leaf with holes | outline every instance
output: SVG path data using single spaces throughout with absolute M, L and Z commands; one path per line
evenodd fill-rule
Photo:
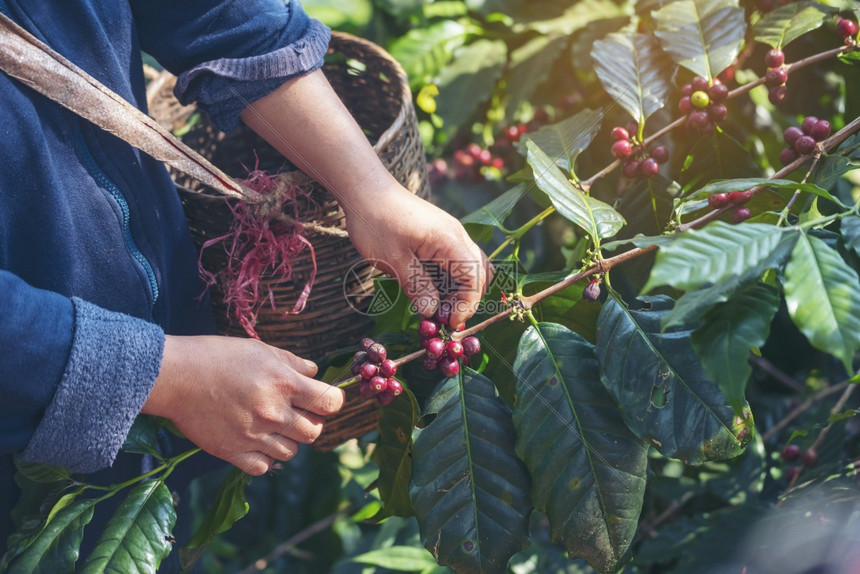
M 525 462 L 533 479 L 532 496 L 536 508 L 547 514 L 552 538 L 561 541 L 572 557 L 582 557 L 599 572 L 613 572 L 624 556 L 635 534 L 644 496 L 648 445 L 634 436 L 625 425 L 612 397 L 601 384 L 594 347 L 578 334 L 558 324 L 542 323 L 528 329 L 521 338 L 514 368 L 516 374 L 518 401 L 513 415 L 517 434 L 516 451 Z
M 676 0 L 651 13 L 657 26 L 655 33 L 664 48 L 676 63 L 698 75 L 711 81 L 721 72 L 731 65 L 739 53 L 743 44 L 746 27 L 743 8 L 738 7 L 738 0 Z
M 623 217 L 609 205 L 585 194 L 570 183 L 564 176 L 558 167 L 534 141 L 526 141 L 527 160 L 533 171 L 536 184 L 541 190 L 548 195 L 558 213 L 586 231 L 595 242 L 615 235 L 625 224 Z
M 532 141 L 548 156 L 555 159 L 557 165 L 566 172 L 573 172 L 577 158 L 590 144 L 601 128 L 602 112 L 586 109 L 557 123 L 545 126 L 535 132 L 524 135 L 516 145 L 517 149 L 523 154 L 527 154 L 526 141 Z
M 691 230 L 679 235 L 675 240 L 659 248 L 654 266 L 643 292 L 647 292 L 657 286 L 668 285 L 685 290 L 693 289 L 708 283 L 717 283 L 733 275 L 741 275 L 769 259 L 786 234 L 796 234 L 797 231 L 783 229 L 769 224 L 749 223 L 739 226 L 717 221 L 699 229 Z
M 526 546 L 531 503 L 528 498 L 529 478 L 526 469 L 514 451 L 514 430 L 509 410 L 497 395 L 492 381 L 468 368 L 455 377 L 446 379 L 429 400 L 423 416 L 436 415 L 426 428 L 415 431 L 413 441 L 413 471 L 410 493 L 423 544 L 440 562 L 459 572 L 503 572 L 511 556 Z
M 756 41 L 764 43 L 776 48 L 783 48 L 796 39 L 811 31 L 820 27 L 828 16 L 825 5 L 819 2 L 795 2 L 781 6 L 765 14 L 756 23 L 753 29 L 753 37 Z
M 160 563 L 171 551 L 173 538 L 171 532 L 176 520 L 176 513 L 170 491 L 161 480 L 153 480 L 140 484 L 131 490 L 112 516 L 90 555 L 79 571 L 84 574 L 110 572 L 156 572 Z
M 835 356 L 841 360 L 849 374 L 853 374 L 852 361 L 860 346 L 860 280 L 857 273 L 841 257 L 839 253 L 814 236 L 803 234 L 797 241 L 790 259 L 785 268 L 783 285 L 787 307 L 792 320 L 815 348 Z
M 671 298 L 663 297 L 641 297 L 629 308 L 613 294 L 604 304 L 599 317 L 596 346 L 602 381 L 619 406 L 627 426 L 638 436 L 653 443 L 665 456 L 679 459 L 689 464 L 698 464 L 706 461 L 727 459 L 739 455 L 752 437 L 754 426 L 748 407 L 744 408 L 745 417 L 737 416 L 717 385 L 705 372 L 691 345 L 689 329 L 673 329 L 661 333 L 660 321 L 672 306 Z
M 417 406 L 411 392 L 405 392 L 398 400 L 381 411 L 379 425 L 379 436 L 372 456 L 379 469 L 378 489 L 384 508 L 374 517 L 380 519 L 391 515 L 410 517 L 413 513 L 409 496 L 409 481 L 412 471 L 412 457 L 411 446 L 413 429 L 417 422 Z
M 595 42 L 591 54 L 595 70 L 605 90 L 640 124 L 655 112 L 665 106 L 674 87 L 670 81 L 674 74 L 675 66 L 653 36 L 644 34 L 635 34 L 613 33 Z
M 752 371 L 748 358 L 750 350 L 760 348 L 767 341 L 771 323 L 779 306 L 780 298 L 777 288 L 756 281 L 732 296 L 729 300 L 714 307 L 704 316 L 703 325 L 692 333 L 691 342 L 705 370 L 716 382 L 736 414 L 742 415 L 745 402 L 745 389 Z

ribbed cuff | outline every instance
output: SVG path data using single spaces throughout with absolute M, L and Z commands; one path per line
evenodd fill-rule
M 206 111 L 219 129 L 227 131 L 240 126 L 239 114 L 251 103 L 269 94 L 289 79 L 308 73 L 321 67 L 332 35 L 330 29 L 317 20 L 310 20 L 305 33 L 302 37 L 290 44 L 267 54 L 246 58 L 224 58 L 203 63 L 179 75 L 174 92 L 181 103 L 186 104 L 196 101 L 199 106 Z
M 75 331 L 71 352 L 65 373 L 43 418 L 22 455 L 25 460 L 61 466 L 74 472 L 89 473 L 111 465 L 149 394 L 159 373 L 164 343 L 164 332 L 156 325 L 124 314 L 108 311 L 73 297 L 75 316 Z

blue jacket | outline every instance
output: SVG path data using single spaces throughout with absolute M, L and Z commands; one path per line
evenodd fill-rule
M 0 492 L 7 493 L 11 455 L 17 453 L 28 460 L 65 466 L 75 472 L 91 472 L 111 466 L 159 371 L 164 334 L 196 334 L 213 332 L 211 310 L 199 300 L 203 287 L 197 275 L 197 262 L 180 204 L 164 166 L 0 72 L 0 350 L 0 469 Z M 0 10 L 137 107 L 145 110 L 145 85 L 142 73 L 141 49 L 179 77 L 177 95 L 185 102 L 196 100 L 224 130 L 236 127 L 245 104 L 262 97 L 289 78 L 320 67 L 328 43 L 329 29 L 307 17 L 296 0 L 132 0 L 125 2 L 86 0 L 0 0 Z

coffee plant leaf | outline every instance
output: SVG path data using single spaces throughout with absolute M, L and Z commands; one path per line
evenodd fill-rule
M 69 471 L 63 467 L 45 464 L 25 461 L 15 458 L 15 468 L 26 478 L 37 483 L 51 483 L 69 480 L 71 476 Z
M 748 150 L 735 138 L 722 131 L 718 131 L 711 136 L 699 138 L 690 149 L 682 170 L 680 182 L 685 191 L 697 189 L 703 185 L 716 179 L 731 178 L 747 178 L 760 176 L 761 171 L 753 160 Z
M 746 25 L 743 8 L 738 7 L 738 0 L 676 0 L 651 13 L 656 25 L 655 33 L 662 45 L 676 63 L 697 75 L 713 80 L 718 74 L 730 66 L 738 55 L 743 44 Z
M 412 432 L 417 423 L 417 406 L 411 393 L 406 392 L 397 401 L 381 410 L 379 425 L 379 435 L 373 455 L 374 460 L 379 468 L 378 491 L 384 507 L 376 518 L 381 518 L 392 515 L 407 517 L 413 515 L 409 493 L 409 481 L 412 471 L 412 455 L 411 450 Z
M 627 425 L 637 436 L 652 443 L 665 456 L 679 459 L 688 464 L 699 464 L 705 461 L 727 459 L 739 455 L 752 437 L 754 428 L 748 407 L 744 406 L 744 416 L 737 416 L 718 386 L 705 372 L 691 344 L 691 332 L 686 329 L 674 329 L 661 332 L 660 321 L 672 306 L 672 300 L 664 296 L 637 298 L 635 308 L 629 307 L 613 293 L 603 305 L 598 323 L 596 346 L 602 381 L 618 404 Z
M 663 330 L 678 326 L 695 326 L 708 311 L 717 305 L 729 301 L 735 294 L 761 279 L 764 274 L 770 269 L 779 269 L 788 259 L 799 235 L 798 233 L 785 234 L 770 256 L 764 262 L 751 268 L 742 274 L 731 275 L 716 283 L 705 285 L 694 290 L 688 291 L 676 300 L 673 309 L 662 318 L 661 325 Z
M 670 80 L 674 75 L 674 64 L 653 36 L 644 34 L 613 33 L 594 43 L 591 54 L 595 71 L 605 90 L 615 98 L 615 102 L 628 112 L 640 124 L 655 112 L 665 106 L 674 87 Z
M 483 39 L 472 42 L 456 52 L 455 58 L 440 72 L 438 79 L 439 95 L 436 99 L 437 113 L 443 120 L 443 131 L 448 134 L 453 134 L 468 121 L 479 107 L 488 100 L 497 82 L 502 76 L 507 54 L 507 49 L 504 41 Z
M 527 159 L 533 170 L 537 187 L 549 197 L 558 213 L 584 230 L 596 242 L 614 235 L 624 226 L 625 222 L 622 216 L 608 204 L 584 194 L 567 180 L 552 159 L 533 141 L 526 141 Z
M 822 26 L 828 16 L 827 12 L 836 11 L 819 2 L 797 2 L 778 7 L 762 16 L 753 27 L 753 37 L 756 41 L 767 44 L 774 48 L 782 49 L 797 38 Z
M 849 216 L 841 219 L 841 235 L 845 247 L 853 251 L 856 256 L 860 257 L 860 217 L 856 216 Z
M 559 122 L 545 126 L 535 132 L 524 135 L 515 145 L 522 154 L 527 155 L 528 149 L 525 142 L 532 141 L 548 156 L 555 159 L 556 164 L 566 172 L 573 172 L 577 158 L 590 145 L 600 129 L 603 111 L 586 109 Z
M 546 18 L 546 10 L 542 9 L 545 2 L 537 3 L 531 2 L 531 14 L 535 18 L 527 19 L 519 19 L 512 27 L 513 31 L 517 33 L 537 32 L 541 34 L 550 35 L 559 34 L 569 36 L 575 32 L 587 27 L 593 22 L 625 15 L 625 8 L 617 3 L 607 0 L 581 0 L 577 2 L 570 2 L 556 3 L 566 6 L 562 13 Z
M 657 286 L 668 285 L 684 290 L 694 289 L 707 283 L 717 283 L 733 275 L 740 275 L 768 260 L 785 235 L 798 232 L 766 224 L 754 223 L 734 225 L 719 221 L 715 221 L 700 229 L 694 229 L 678 235 L 674 241 L 659 248 L 654 266 L 647 282 L 642 291 L 646 293 Z
M 749 285 L 733 296 L 729 300 L 714 307 L 705 315 L 703 324 L 692 333 L 691 342 L 705 370 L 716 382 L 736 414 L 743 414 L 746 385 L 752 371 L 748 358 L 751 349 L 757 349 L 764 345 L 770 332 L 770 325 L 777 311 L 780 300 L 779 291 L 774 287 L 758 282 Z
M 251 477 L 236 467 L 231 467 L 222 482 L 214 498 L 214 504 L 207 513 L 193 535 L 191 541 L 179 552 L 183 564 L 193 563 L 201 553 L 204 546 L 210 543 L 217 535 L 230 529 L 234 523 L 244 517 L 249 512 L 249 505 L 245 499 L 244 490 L 251 481 Z
M 131 490 L 110 519 L 90 555 L 78 571 L 84 574 L 96 574 L 106 572 L 156 572 L 160 563 L 172 550 L 172 529 L 176 521 L 176 514 L 171 493 L 163 481 L 154 480 L 141 483 Z
M 563 36 L 553 37 L 541 35 L 533 38 L 511 52 L 506 79 L 506 86 L 505 93 L 507 100 L 505 107 L 505 116 L 508 120 L 512 121 L 521 105 L 529 100 L 539 86 L 547 80 L 553 65 L 566 46 L 567 38 Z
M 460 221 L 473 238 L 482 238 L 486 240 L 494 229 L 503 229 L 505 220 L 519 201 L 528 194 L 527 185 L 519 184 L 503 193 L 475 211 L 461 218 Z
M 122 447 L 122 451 L 143 454 L 147 454 L 156 458 L 156 460 L 165 460 L 158 448 L 158 432 L 163 427 L 162 419 L 147 415 L 139 415 L 135 420 L 126 438 Z
M 675 195 L 681 191 L 677 183 L 662 175 L 658 174 L 652 177 L 635 181 L 627 187 L 622 197 L 617 200 L 615 207 L 627 221 L 627 228 L 636 230 L 644 235 L 658 236 L 665 230 L 666 224 L 671 219 Z
M 29 521 L 23 525 L 23 530 L 14 533 L 8 540 L 8 549 L 0 565 L 0 571 L 12 573 L 21 572 L 50 574 L 57 572 L 73 572 L 79 556 L 85 527 L 92 520 L 96 499 L 76 498 L 75 493 L 60 497 L 45 521 Z
M 467 27 L 455 20 L 443 20 L 425 27 L 413 28 L 396 40 L 389 46 L 389 50 L 393 57 L 400 63 L 410 80 L 410 88 L 416 92 L 426 83 L 431 83 L 452 58 L 456 49 L 466 42 L 468 35 Z
M 536 508 L 547 514 L 552 538 L 562 542 L 572 557 L 582 557 L 599 572 L 613 572 L 624 557 L 635 535 L 645 492 L 648 446 L 628 430 L 613 399 L 601 383 L 594 346 L 576 333 L 556 323 L 541 323 L 526 330 L 520 342 L 514 369 L 516 374 L 518 401 L 514 410 L 514 423 L 517 433 L 516 452 L 525 461 L 532 479 L 532 498 Z
M 780 190 L 795 191 L 797 190 L 819 196 L 845 208 L 843 203 L 826 190 L 813 183 L 801 183 L 789 180 L 760 178 L 741 178 L 737 179 L 715 181 L 707 184 L 691 197 L 699 197 L 716 193 L 728 193 L 732 191 L 744 191 L 759 187 L 763 187 Z
M 426 549 L 407 546 L 393 546 L 366 552 L 351 558 L 351 562 L 379 567 L 400 572 L 422 572 L 426 569 L 438 568 L 438 566 L 433 557 Z
M 860 345 L 860 280 L 856 271 L 845 262 L 837 251 L 827 246 L 822 240 L 804 233 L 798 240 L 792 252 L 791 258 L 785 266 L 783 286 L 788 311 L 794 323 L 816 349 L 832 354 L 843 362 L 849 374 L 853 374 L 852 360 Z
M 458 376 L 445 380 L 427 404 L 423 416 L 436 415 L 427 426 L 413 433 L 413 471 L 410 492 L 423 543 L 439 562 L 452 568 L 458 573 L 503 572 L 511 556 L 527 545 L 529 516 L 532 508 L 529 498 L 529 475 L 514 450 L 515 435 L 510 411 L 497 395 L 492 381 L 466 367 Z

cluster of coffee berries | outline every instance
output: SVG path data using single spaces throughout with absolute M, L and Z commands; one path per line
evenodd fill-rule
M 387 358 L 387 351 L 385 347 L 369 338 L 364 338 L 360 343 L 361 350 L 354 355 L 354 359 L 351 369 L 353 375 L 360 376 L 359 391 L 360 395 L 367 398 L 375 397 L 381 405 L 390 405 L 403 391 L 402 383 L 394 378 L 397 368 L 395 362 Z
M 774 48 L 768 51 L 765 56 L 765 63 L 768 68 L 764 77 L 764 82 L 768 89 L 768 98 L 772 105 L 777 105 L 784 100 L 787 92 L 786 83 L 789 75 L 784 67 L 785 56 L 782 50 Z
M 836 25 L 837 32 L 843 39 L 846 44 L 850 44 L 854 42 L 858 33 L 858 24 L 855 20 L 848 18 L 839 18 Z
M 418 331 L 421 338 L 421 347 L 425 349 L 425 355 L 423 364 L 426 369 L 431 371 L 438 370 L 446 377 L 455 377 L 460 371 L 460 357 L 468 358 L 480 353 L 481 349 L 480 341 L 474 336 L 467 337 L 460 341 L 452 340 L 451 331 L 448 327 L 450 316 L 450 306 L 444 303 L 440 307 L 433 319 L 423 319 L 419 322 Z
M 731 205 L 735 206 L 732 211 L 732 219 L 734 223 L 740 223 L 750 218 L 751 214 L 749 208 L 744 205 L 752 198 L 752 193 L 750 189 L 743 191 L 734 191 L 726 193 L 717 193 L 711 194 L 708 198 L 708 203 L 710 207 L 716 209 Z
M 802 156 L 811 154 L 816 149 L 816 143 L 825 140 L 830 134 L 832 125 L 826 120 L 817 118 L 813 116 L 807 116 L 802 122 L 800 127 L 792 126 L 785 129 L 783 133 L 785 143 L 789 146 L 781 151 L 779 158 L 782 165 L 788 165 Z
M 634 123 L 626 128 L 618 126 L 611 131 L 611 137 L 615 140 L 611 148 L 612 155 L 622 162 L 622 172 L 626 178 L 634 178 L 638 177 L 651 178 L 659 172 L 659 166 L 669 160 L 669 151 L 665 146 L 659 145 L 647 150 L 629 135 L 631 131 L 635 131 L 637 127 Z
M 729 112 L 723 103 L 728 96 L 729 90 L 723 83 L 718 80 L 711 85 L 706 78 L 697 75 L 689 83 L 682 86 L 681 92 L 682 96 L 679 102 L 679 110 L 687 116 L 687 125 L 702 133 L 708 134 L 714 132 L 717 124 L 725 120 Z
M 814 448 L 810 448 L 804 451 L 796 444 L 789 444 L 784 447 L 780 453 L 781 460 L 786 463 L 793 463 L 801 460 L 802 466 L 792 466 L 787 469 L 786 474 L 786 478 L 790 481 L 800 472 L 801 468 L 808 468 L 816 465 L 818 461 L 819 457 L 817 452 Z

